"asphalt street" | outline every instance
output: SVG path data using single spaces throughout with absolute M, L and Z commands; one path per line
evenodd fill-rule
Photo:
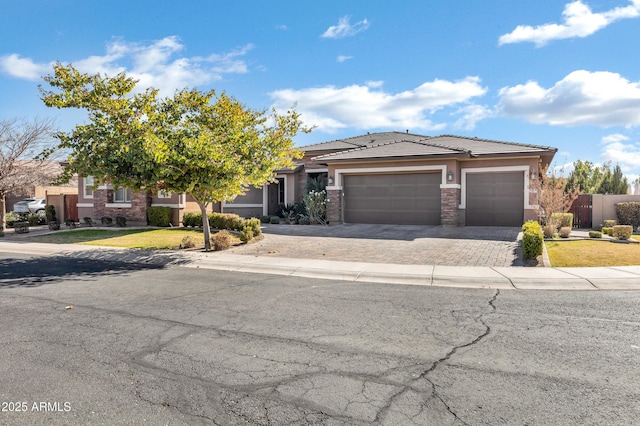
M 177 267 L 165 268 L 88 259 L 0 254 L 0 424 L 156 424 L 283 425 L 287 424 L 490 425 L 636 425 L 640 416 L 640 291 L 525 291 L 502 289 L 472 289 L 364 283 Z

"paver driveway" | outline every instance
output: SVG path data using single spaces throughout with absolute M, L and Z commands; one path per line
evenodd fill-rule
M 235 254 L 366 262 L 381 263 L 443 265 L 454 266 L 523 266 L 522 250 L 519 237 L 520 229 L 512 227 L 473 227 L 445 228 L 433 226 L 343 224 L 334 226 L 263 225 L 264 240 L 227 251 Z

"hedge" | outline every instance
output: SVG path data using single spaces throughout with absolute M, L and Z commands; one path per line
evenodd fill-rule
M 257 218 L 244 219 L 235 214 L 225 214 L 214 212 L 209 214 L 208 215 L 208 221 L 211 228 L 222 230 L 230 230 L 237 231 L 244 234 L 245 237 L 251 234 L 253 238 L 261 235 L 261 220 Z M 183 226 L 188 227 L 197 227 L 202 225 L 202 215 L 198 213 L 185 213 L 183 216 Z
M 522 242 L 523 246 L 524 257 L 533 259 L 542 254 L 544 237 L 539 223 L 535 221 L 528 221 L 522 226 L 523 234 Z
M 615 204 L 616 214 L 618 218 L 618 223 L 621 225 L 631 225 L 635 230 L 640 224 L 640 202 L 623 202 Z
M 633 227 L 629 225 L 617 225 L 613 227 L 613 233 L 612 231 L 613 237 L 614 237 L 620 240 L 628 240 L 631 236 L 633 232 Z
M 151 206 L 147 208 L 147 219 L 150 225 L 160 227 L 166 227 L 170 226 L 171 220 L 171 208 L 162 206 Z
M 183 216 L 183 226 L 186 227 L 197 227 L 202 225 L 202 215 L 199 213 L 186 212 Z

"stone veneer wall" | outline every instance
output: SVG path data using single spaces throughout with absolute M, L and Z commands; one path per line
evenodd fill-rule
M 327 218 L 330 224 L 342 224 L 342 190 L 327 190 L 328 203 L 327 206 Z
M 446 227 L 457 226 L 459 225 L 459 208 L 461 193 L 461 189 L 455 188 L 441 188 L 441 225 Z
M 93 206 L 93 219 L 100 224 L 100 219 L 105 216 L 110 217 L 115 221 L 115 216 L 125 216 L 128 224 L 147 224 L 146 212 L 147 208 L 150 204 L 150 198 L 145 192 L 132 192 L 131 208 L 124 208 L 106 207 L 106 203 L 112 203 L 114 190 L 110 189 L 102 189 L 94 191 Z

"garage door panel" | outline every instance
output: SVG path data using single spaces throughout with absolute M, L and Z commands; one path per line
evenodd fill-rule
M 344 176 L 344 206 L 345 222 L 350 223 L 408 224 L 417 224 L 440 225 L 440 173 L 410 173 L 408 174 L 348 175 Z
M 505 173 L 467 173 L 466 190 L 466 225 L 471 226 L 521 226 L 523 222 L 524 208 L 524 172 L 507 172 Z

